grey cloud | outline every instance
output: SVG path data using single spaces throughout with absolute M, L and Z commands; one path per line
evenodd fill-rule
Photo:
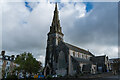
M 74 16 L 79 14 L 75 12 L 77 11 L 73 11 L 73 13 L 68 16 L 66 12 L 65 14 L 63 8 L 59 11 L 60 13 L 61 26 L 64 34 L 65 34 L 64 39 L 67 42 L 80 46 L 84 47 L 98 53 L 102 52 L 102 51 L 98 49 L 100 48 L 99 45 L 104 46 L 116 46 L 117 42 L 117 27 L 118 29 L 117 22 L 117 3 L 93 3 L 93 9 L 91 13 L 87 13 L 85 17 L 80 18 L 76 18 L 76 16 Z M 36 7 L 35 7 L 33 11 L 30 13 L 29 14 L 28 10 L 23 10 L 23 12 L 22 13 L 18 11 L 15 9 L 17 11 L 10 9 L 13 14 L 11 13 L 5 12 L 3 16 L 4 19 L 3 20 L 2 39 L 3 43 L 2 41 L 3 46 L 2 46 L 4 50 L 8 51 L 8 54 L 13 54 L 11 53 L 17 54 L 21 53 L 25 51 L 28 52 L 32 52 L 35 57 L 40 60 L 40 57 L 41 56 L 45 56 L 47 39 L 47 34 L 49 30 L 52 19 L 53 12 L 54 8 L 52 6 L 48 7 L 50 6 L 45 7 L 44 5 L 41 7 L 39 6 L 43 4 L 41 3 Z M 17 9 L 25 9 L 25 6 L 21 8 L 18 7 Z M 26 22 L 23 24 L 24 20 Z M 94 44 L 98 44 L 96 45 L 94 47 Z M 88 45 L 93 45 L 91 46 L 86 46 Z M 67 12 L 69 13 L 69 9 Z M 44 62 L 44 60 L 41 60 L 42 61 Z M 73 10 L 75 9 L 70 9 Z M 98 52 L 96 51 L 99 50 Z M 17 15 L 17 19 L 16 17 Z M 22 19 L 22 23 L 21 21 Z
M 112 45 L 117 46 L 118 42 L 117 44 L 118 36 L 118 15 L 117 10 L 118 12 L 117 3 L 93 3 L 93 7 L 94 7 L 91 13 L 87 16 L 83 18 L 78 19 L 77 18 L 74 22 L 73 28 L 69 28 L 67 27 L 65 34 L 66 34 L 66 38 L 70 40 L 73 43 L 81 45 L 81 44 L 84 45 L 88 44 L 95 43 L 99 45 Z

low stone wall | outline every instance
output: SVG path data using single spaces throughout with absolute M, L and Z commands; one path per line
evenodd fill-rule
M 67 74 L 67 70 L 63 69 L 59 69 L 61 70 L 56 70 L 57 75 L 65 76 Z

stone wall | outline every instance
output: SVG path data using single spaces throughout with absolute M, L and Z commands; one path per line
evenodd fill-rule
M 58 75 L 65 76 L 67 74 L 67 70 L 65 69 L 58 69 L 60 70 L 56 70 L 56 74 Z

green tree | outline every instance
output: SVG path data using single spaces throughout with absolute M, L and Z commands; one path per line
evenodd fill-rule
M 15 63 L 19 64 L 19 67 L 15 67 L 17 68 L 15 70 L 19 71 L 17 72 L 24 71 L 25 76 L 26 74 L 26 72 L 30 74 L 34 73 L 35 74 L 39 72 L 41 69 L 42 71 L 42 63 L 41 62 L 36 60 L 33 56 L 32 53 L 27 53 L 25 52 L 21 54 L 16 58 Z

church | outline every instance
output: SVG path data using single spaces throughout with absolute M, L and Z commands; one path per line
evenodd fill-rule
M 46 35 L 48 35 L 46 51 L 45 64 L 44 73 L 45 77 L 47 75 L 59 75 L 63 76 L 68 75 L 73 75 L 81 73 L 88 73 L 95 74 L 97 70 L 97 66 L 96 62 L 92 62 L 91 59 L 91 57 L 95 57 L 92 53 L 88 51 L 75 46 L 65 42 L 64 41 L 63 37 L 64 35 L 62 31 L 62 27 L 60 25 L 59 15 L 58 15 L 59 13 L 57 8 L 57 4 L 56 2 L 55 7 L 52 23 L 50 27 L 50 30 L 48 34 Z

